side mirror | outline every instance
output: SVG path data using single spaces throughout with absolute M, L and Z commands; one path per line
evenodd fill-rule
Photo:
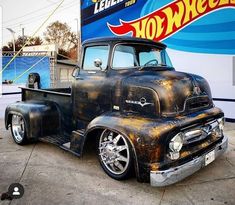
M 94 66 L 100 68 L 101 72 L 103 70 L 101 66 L 102 66 L 102 60 L 100 59 L 95 59 L 94 62 Z
M 73 71 L 72 73 L 72 77 L 77 77 L 78 74 L 80 70 L 80 67 L 78 66 L 76 66 Z

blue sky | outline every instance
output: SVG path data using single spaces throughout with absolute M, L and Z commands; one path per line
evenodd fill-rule
M 31 35 L 43 22 L 62 0 L 4 0 L 0 0 L 0 5 L 2 8 L 3 14 L 2 19 L 3 17 L 3 27 L 2 34 L 3 44 L 4 44 L 12 39 L 10 32 L 5 28 L 11 28 L 16 32 L 16 36 L 21 35 L 22 31 L 22 26 L 25 30 L 25 35 Z M 79 4 L 80 0 L 65 0 L 63 4 L 56 13 L 52 16 L 44 27 L 39 31 L 38 35 L 42 36 L 43 32 L 44 32 L 46 27 L 52 22 L 58 20 L 62 22 L 66 22 L 70 26 L 75 33 L 77 29 L 77 23 L 75 18 L 79 18 Z

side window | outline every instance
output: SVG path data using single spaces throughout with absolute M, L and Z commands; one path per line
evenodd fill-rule
M 96 59 L 100 59 L 102 62 L 102 67 L 103 69 L 107 68 L 109 52 L 109 46 L 95 46 L 91 47 L 87 47 L 85 50 L 85 55 L 83 63 L 83 69 L 86 70 L 100 70 L 100 68 L 96 67 L 95 68 L 94 62 Z
M 137 63 L 135 54 L 135 50 L 132 46 L 118 45 L 115 49 L 114 55 L 113 58 L 113 68 L 116 69 L 130 68 L 131 67 L 137 66 Z

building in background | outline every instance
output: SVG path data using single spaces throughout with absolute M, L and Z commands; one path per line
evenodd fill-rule
M 60 88 L 65 88 L 70 87 L 72 86 L 73 76 L 72 77 L 73 72 L 77 65 L 77 63 L 75 61 L 71 60 L 57 60 L 56 67 L 57 78 L 55 87 Z
M 4 71 L 2 74 L 3 84 L 13 84 L 19 86 L 26 86 L 28 79 L 28 75 L 31 73 L 38 73 L 40 76 L 40 88 L 53 88 L 70 87 L 72 80 L 72 72 L 76 65 L 76 61 L 66 60 L 57 60 L 58 51 L 58 47 L 55 45 L 42 45 L 38 46 L 33 46 L 25 47 L 21 53 L 16 57 Z M 2 58 L 3 63 L 2 67 L 5 67 L 9 63 L 15 54 L 12 52 L 3 52 Z

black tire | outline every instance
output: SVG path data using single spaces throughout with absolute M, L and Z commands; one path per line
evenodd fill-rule
M 129 140 L 123 135 L 113 131 L 107 129 L 102 132 L 98 138 L 97 143 L 97 149 L 99 161 L 101 166 L 107 175 L 116 180 L 123 180 L 129 178 L 133 172 L 133 156 L 131 146 Z M 103 141 L 106 136 L 106 138 L 111 134 L 109 133 L 113 133 L 113 140 L 118 136 L 120 137 L 118 142 L 114 146 L 114 141 L 113 142 L 109 141 L 105 146 L 106 147 L 102 147 L 105 142 L 106 141 Z M 109 159 L 110 161 L 111 157 L 114 157 L 114 163 L 109 163 Z M 122 148 L 123 150 L 121 151 L 116 150 L 119 149 Z M 126 162 L 122 161 L 125 157 Z M 126 147 L 124 150 L 124 145 Z M 115 155 L 119 154 L 119 156 Z
M 11 131 L 13 139 L 14 140 L 16 144 L 20 145 L 24 145 L 28 143 L 26 127 L 26 123 L 24 119 L 21 114 L 13 114 L 11 118 Z

